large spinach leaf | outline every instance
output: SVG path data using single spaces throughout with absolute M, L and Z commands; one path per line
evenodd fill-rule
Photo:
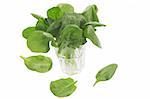
M 58 97 L 65 97 L 69 96 L 76 90 L 76 86 L 75 85 L 77 81 L 75 81 L 71 78 L 67 78 L 65 79 L 61 79 L 54 81 L 53 80 L 50 84 L 50 89 L 53 94 Z
M 52 40 L 53 40 L 53 36 L 49 33 L 48 33 L 41 31 L 34 31 L 34 33 L 33 31 L 29 37 L 28 37 L 27 41 L 27 45 L 29 49 L 33 52 L 41 52 L 45 53 L 49 51 L 50 47 L 49 49 L 49 41 Z
M 102 81 L 106 81 L 112 78 L 118 66 L 117 64 L 111 64 L 101 69 L 96 75 L 96 83 L 95 81 L 94 86 L 99 82 Z
M 24 62 L 28 69 L 38 72 L 43 73 L 48 72 L 52 67 L 52 62 L 51 58 L 40 55 L 36 55 L 38 56 L 31 56 L 26 58 L 22 56 L 20 56 L 24 61 Z

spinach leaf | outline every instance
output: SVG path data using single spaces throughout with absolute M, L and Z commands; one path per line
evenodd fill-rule
M 59 32 L 60 26 L 61 28 L 62 21 L 61 20 L 57 20 L 55 21 L 48 27 L 47 32 L 51 33 L 54 37 L 58 37 L 60 33 Z
M 44 23 L 40 21 L 38 21 L 36 25 L 36 29 L 39 30 L 46 31 L 47 29 L 47 25 Z
M 63 11 L 61 12 L 68 13 L 74 13 L 74 9 L 72 5 L 66 3 L 62 3 L 58 5 L 57 6 Z
M 89 5 L 83 13 L 82 13 L 88 22 L 94 21 L 99 22 L 99 20 L 97 14 L 98 9 L 96 5 L 90 5 L 90 7 Z
M 30 70 L 42 73 L 48 72 L 52 67 L 52 62 L 51 58 L 40 55 L 36 55 L 38 56 L 31 56 L 26 58 L 22 56 L 20 56 L 24 61 L 24 62 L 28 69 L 30 69 Z
M 22 33 L 23 37 L 27 39 L 34 30 L 35 32 L 36 28 L 34 27 L 29 27 L 25 29 L 24 29 Z
M 92 25 L 94 27 L 101 26 L 105 26 L 103 27 L 107 26 L 98 22 L 93 22 L 95 21 L 91 22 L 87 22 L 85 25 L 85 26 L 90 25 Z
M 56 20 L 62 17 L 64 14 L 60 8 L 58 7 L 54 7 L 50 9 L 47 11 L 47 15 L 49 19 L 50 18 L 54 20 Z
M 118 66 L 117 64 L 111 64 L 107 66 L 102 69 L 97 73 L 96 77 L 96 81 L 93 86 L 95 86 L 98 82 L 102 81 L 106 81 L 112 78 Z
M 66 97 L 71 95 L 76 89 L 75 83 L 78 81 L 75 81 L 71 78 L 67 78 L 65 79 L 61 79 L 54 81 L 52 81 L 50 85 L 50 89 L 53 94 L 58 97 Z
M 92 41 L 92 43 L 98 47 L 102 48 L 101 47 L 100 42 L 98 38 L 95 33 L 95 31 L 92 25 L 89 25 L 85 27 L 84 32 L 84 36 Z
M 64 15 L 61 20 L 62 20 L 62 25 L 60 29 L 61 32 L 65 27 L 66 26 L 72 24 L 74 24 L 78 26 L 82 29 L 83 29 L 83 27 L 86 22 L 86 20 L 83 15 L 75 13 L 68 13 Z
M 39 21 L 42 22 L 44 22 L 45 18 L 42 17 L 42 16 L 32 13 L 30 14 Z
M 49 41 L 52 40 L 53 40 L 53 36 L 49 33 L 48 33 L 41 31 L 34 31 L 34 33 L 33 31 L 29 37 L 28 37 L 27 41 L 27 45 L 29 49 L 33 52 L 41 52 L 45 53 L 49 51 L 50 47 L 49 49 Z
M 38 20 L 38 22 L 36 24 L 36 29 L 39 30 L 46 31 L 48 26 L 46 23 L 45 18 L 42 17 L 42 16 L 35 14 L 31 13 L 32 16 Z
M 68 47 L 72 48 L 76 48 L 85 43 L 86 41 L 84 36 L 83 35 L 83 30 L 81 29 L 76 25 L 68 25 L 62 30 L 61 35 L 61 37 L 59 43 L 60 47 L 59 45 L 60 49 L 59 47 L 59 52 L 64 48 L 68 46 Z

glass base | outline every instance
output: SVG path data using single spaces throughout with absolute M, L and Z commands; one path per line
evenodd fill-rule
M 58 53 L 58 49 L 57 52 L 56 50 L 57 54 L 60 64 L 62 71 L 63 72 L 69 75 L 73 75 L 81 72 L 82 68 L 84 67 L 84 63 L 85 59 L 84 60 L 85 56 L 85 46 L 81 46 L 81 47 L 75 49 L 71 48 L 68 48 L 68 47 L 64 49 L 62 49 L 64 50 L 60 52 L 62 53 Z

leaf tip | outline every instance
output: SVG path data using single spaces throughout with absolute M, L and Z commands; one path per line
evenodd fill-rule
M 21 59 L 25 60 L 25 57 L 21 55 L 20 58 L 23 58 Z
M 103 24 L 104 27 L 108 26 L 104 24 Z
M 75 81 L 74 84 L 75 84 L 79 81 Z

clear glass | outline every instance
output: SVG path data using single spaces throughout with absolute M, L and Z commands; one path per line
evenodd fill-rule
M 85 55 L 85 44 L 84 46 L 80 46 L 80 47 L 75 49 L 67 47 L 60 52 L 62 53 L 58 53 L 58 49 L 56 49 L 56 53 L 58 57 L 62 71 L 67 74 L 69 75 L 73 75 L 78 73 L 81 72 L 82 68 L 84 67 Z

